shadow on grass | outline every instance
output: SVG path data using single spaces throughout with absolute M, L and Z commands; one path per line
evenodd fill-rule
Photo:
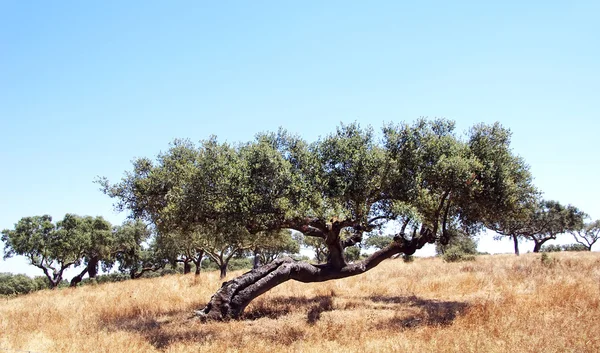
M 307 326 L 314 326 L 320 319 L 323 312 L 337 310 L 342 312 L 356 309 L 379 310 L 396 310 L 398 314 L 390 319 L 371 323 L 372 329 L 397 331 L 424 326 L 443 326 L 451 324 L 453 320 L 467 310 L 468 304 L 464 302 L 431 300 L 413 296 L 379 296 L 340 298 L 345 300 L 352 299 L 350 305 L 334 305 L 335 292 L 330 295 L 322 295 L 309 298 L 302 296 L 259 298 L 250 306 L 241 319 L 249 322 L 263 318 L 276 319 L 294 313 L 305 313 Z M 275 324 L 275 328 L 267 329 L 261 324 L 253 328 L 262 327 L 257 330 L 231 332 L 227 323 L 202 323 L 191 316 L 189 311 L 174 311 L 151 317 L 135 315 L 114 318 L 103 323 L 107 330 L 134 332 L 145 338 L 151 345 L 160 350 L 167 350 L 170 345 L 183 342 L 200 343 L 223 340 L 236 347 L 243 348 L 249 334 L 256 338 L 266 339 L 276 343 L 288 345 L 305 337 L 306 331 L 300 326 Z M 337 323 L 343 326 L 343 322 Z
M 307 323 L 312 325 L 319 320 L 322 312 L 333 310 L 333 296 L 320 295 L 312 298 L 307 298 L 303 296 L 297 297 L 276 297 L 269 300 L 264 300 L 258 299 L 256 303 L 248 310 L 243 314 L 242 319 L 247 320 L 255 320 L 265 318 L 276 319 L 280 317 L 285 316 L 293 312 L 307 311 Z
M 451 324 L 457 316 L 461 315 L 466 312 L 469 304 L 465 302 L 449 301 L 441 301 L 421 298 L 413 295 L 414 296 L 372 296 L 368 298 L 373 302 L 381 303 L 402 305 L 404 307 L 410 307 L 419 309 L 419 313 L 405 317 L 396 316 L 386 322 L 378 323 L 377 329 L 401 329 L 422 326 L 445 326 Z
M 116 331 L 124 331 L 137 333 L 144 337 L 151 345 L 160 350 L 164 350 L 174 343 L 184 341 L 189 342 L 200 343 L 208 341 L 218 336 L 219 332 L 215 329 L 211 327 L 203 325 L 192 325 L 196 323 L 190 316 L 189 312 L 175 311 L 161 314 L 158 318 L 133 315 L 129 317 L 121 317 L 116 319 L 111 322 L 105 322 L 104 327 L 109 330 Z

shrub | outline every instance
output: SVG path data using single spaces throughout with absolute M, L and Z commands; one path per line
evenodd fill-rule
M 459 247 L 452 247 L 448 249 L 447 249 L 444 254 L 443 253 L 442 257 L 445 262 L 454 262 L 471 261 L 475 261 L 475 255 L 473 254 L 466 253 Z
M 37 290 L 37 286 L 35 281 L 31 278 L 25 275 L 19 274 L 15 275 L 8 273 L 2 273 L 0 276 L 0 295 L 13 295 L 26 294 Z
M 558 259 L 553 258 L 551 257 L 546 253 L 542 253 L 541 258 L 540 257 L 541 262 L 544 267 L 552 268 L 558 263 Z

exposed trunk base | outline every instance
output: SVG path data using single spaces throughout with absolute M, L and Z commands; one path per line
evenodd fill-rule
M 347 265 L 341 268 L 327 264 L 323 265 L 314 265 L 303 262 L 297 262 L 288 257 L 277 259 L 273 262 L 260 267 L 244 274 L 232 280 L 223 283 L 222 287 L 214 294 L 204 309 L 195 312 L 197 316 L 204 320 L 221 320 L 236 319 L 240 317 L 247 306 L 252 300 L 278 285 L 290 280 L 294 280 L 305 283 L 320 282 L 354 276 L 365 272 L 373 268 L 386 259 L 401 252 L 411 255 L 418 249 L 431 240 L 427 236 L 409 241 L 400 238 L 389 246 L 376 252 L 363 261 Z
M 515 255 L 519 256 L 520 254 L 519 250 L 518 237 L 513 235 L 514 247 Z

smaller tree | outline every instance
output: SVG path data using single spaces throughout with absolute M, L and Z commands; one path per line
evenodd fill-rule
M 278 231 L 266 232 L 260 241 L 258 241 L 252 252 L 254 257 L 253 268 L 257 268 L 258 266 L 270 263 L 282 255 L 294 255 L 299 253 L 300 249 L 300 245 L 297 237 L 294 237 L 292 231 L 287 229 L 283 229 Z
M 156 243 L 152 237 L 153 233 L 149 227 L 141 221 L 138 220 L 134 221 L 127 221 L 122 225 L 114 228 L 115 241 L 118 246 L 113 260 L 119 262 L 119 272 L 130 274 L 129 275 L 132 280 L 140 277 L 145 273 L 149 271 L 156 271 L 165 267 L 167 263 L 166 256 L 160 253 Z M 113 263 L 107 263 L 107 267 L 111 267 Z
M 80 217 L 68 213 L 64 218 L 55 225 L 52 221 L 52 217 L 48 215 L 41 216 L 25 217 L 18 221 L 13 230 L 6 229 L 2 231 L 2 240 L 5 245 L 5 259 L 17 255 L 26 256 L 30 264 L 41 269 L 49 282 L 49 287 L 53 289 L 57 287 L 63 279 L 64 270 L 72 266 L 81 264 L 84 252 L 84 242 Z
M 93 217 L 87 216 L 85 217 L 80 217 L 78 221 L 79 232 L 80 234 L 79 238 L 82 243 L 83 264 L 84 266 L 81 272 L 70 280 L 70 286 L 75 287 L 83 280 L 83 276 L 87 273 L 90 279 L 95 279 L 98 273 L 98 269 L 100 262 L 108 259 L 112 254 L 114 243 L 114 235 L 112 231 L 112 225 L 101 217 Z
M 470 236 L 464 233 L 460 232 L 455 232 L 453 236 L 450 237 L 447 244 L 437 243 L 436 246 L 436 253 L 439 255 L 443 255 L 450 251 L 453 252 L 459 252 L 465 254 L 475 255 L 478 253 L 477 248 L 477 241 Z
M 165 234 L 159 234 L 156 240 L 157 246 L 165 256 L 168 261 L 172 264 L 182 263 L 184 274 L 190 273 L 192 264 L 195 266 L 195 274 L 199 276 L 201 269 L 201 264 L 205 252 L 203 248 L 204 241 L 202 236 L 204 236 L 201 232 L 193 231 L 186 232 L 177 231 Z
M 592 247 L 600 238 L 600 220 L 596 220 L 596 221 L 582 225 L 570 231 L 577 243 L 585 247 L 589 251 L 591 251 Z
M 570 205 L 565 206 L 556 201 L 541 201 L 536 210 L 532 215 L 530 222 L 530 229 L 526 236 L 534 242 L 534 247 L 533 252 L 539 252 L 543 244 L 550 240 L 555 240 L 558 235 L 564 233 L 573 231 L 575 229 L 581 228 L 586 214 L 575 207 Z

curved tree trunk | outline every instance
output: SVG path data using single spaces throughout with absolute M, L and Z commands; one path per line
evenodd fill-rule
M 86 266 L 84 270 L 76 276 L 71 279 L 69 287 L 75 287 L 82 281 L 83 277 L 88 271 L 88 266 Z
M 401 252 L 410 255 L 430 241 L 430 237 L 422 237 L 408 241 L 402 238 L 397 239 L 389 246 L 374 253 L 365 260 L 338 268 L 335 264 L 313 265 L 303 262 L 297 262 L 288 257 L 277 259 L 273 262 L 257 268 L 223 284 L 221 288 L 214 294 L 205 308 L 196 312 L 197 316 L 205 320 L 223 320 L 239 318 L 246 307 L 252 300 L 278 285 L 290 280 L 294 280 L 306 283 L 319 282 L 359 275 L 373 268 L 386 259 Z
M 514 247 L 515 255 L 519 256 L 520 254 L 519 250 L 518 237 L 515 235 L 512 236 L 514 243 Z
M 533 252 L 540 252 L 541 249 L 542 251 L 542 245 L 549 240 L 552 240 L 552 238 L 548 238 L 544 239 L 532 239 L 534 244 L 533 247 Z

